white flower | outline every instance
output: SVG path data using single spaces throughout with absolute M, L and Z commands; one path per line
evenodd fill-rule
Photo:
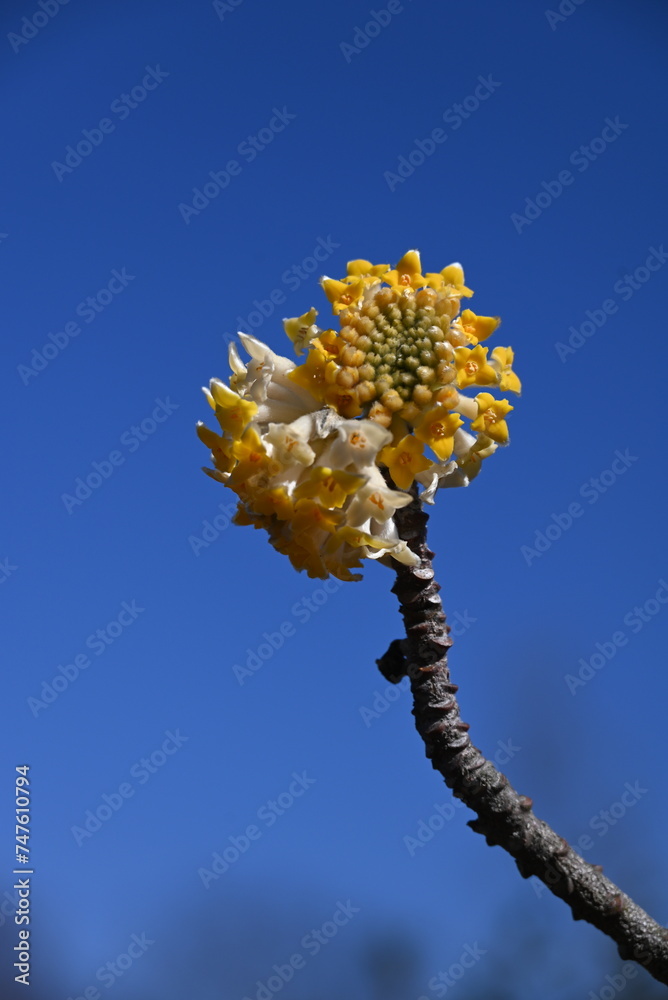
M 369 475 L 368 482 L 353 497 L 347 512 L 347 522 L 353 526 L 360 526 L 371 520 L 381 523 L 385 523 L 393 517 L 395 510 L 406 506 L 413 500 L 409 494 L 388 488 L 377 467 L 372 466 L 363 471 Z
M 250 396 L 259 406 L 257 417 L 258 423 L 278 422 L 288 424 L 304 414 L 318 409 L 321 405 L 310 393 L 286 377 L 296 366 L 292 360 L 276 354 L 267 345 L 248 334 L 240 332 L 239 336 L 242 344 L 252 359 L 248 366 L 243 385 L 239 390 L 244 396 Z
M 235 343 L 230 343 L 228 347 L 228 362 L 233 373 L 230 377 L 230 387 L 238 393 L 245 382 L 248 370 L 246 365 L 243 362 L 239 354 Z
M 270 423 L 264 439 L 273 446 L 273 455 L 283 466 L 289 466 L 295 463 L 307 467 L 311 465 L 315 458 L 315 452 L 309 443 L 313 427 L 313 421 L 310 413 L 290 423 Z
M 392 518 L 381 524 L 375 524 L 372 520 L 366 529 L 367 533 L 375 538 L 378 544 L 384 542 L 384 549 L 365 546 L 364 553 L 367 558 L 380 559 L 389 556 L 405 565 L 414 566 L 420 564 L 420 558 L 408 546 L 406 541 L 399 539 L 397 526 Z
M 451 408 L 460 413 L 467 418 L 472 420 L 478 417 L 478 405 L 476 400 L 461 393 L 458 393 L 457 397 L 457 401 Z
M 402 564 L 409 566 L 416 566 L 420 564 L 420 557 L 409 548 L 407 542 L 402 540 L 396 543 L 390 553 L 391 557 Z
M 459 428 L 455 431 L 454 438 L 454 451 L 460 461 L 469 453 L 476 442 L 476 437 L 463 429 Z
M 358 470 L 374 465 L 378 452 L 393 439 L 391 433 L 374 421 L 363 419 L 347 419 L 340 422 L 337 429 L 337 438 L 328 448 L 323 459 L 323 463 L 334 468 L 346 469 L 351 464 Z
M 441 488 L 467 486 L 470 480 L 455 461 L 439 463 L 433 463 L 431 468 L 416 475 L 416 479 L 424 488 L 420 496 L 421 501 L 433 505 L 436 491 Z

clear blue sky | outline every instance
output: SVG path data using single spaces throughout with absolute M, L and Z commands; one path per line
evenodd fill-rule
M 475 836 L 424 758 L 405 690 L 390 704 L 374 662 L 400 630 L 389 570 L 371 565 L 362 581 L 327 594 L 271 549 L 260 531 L 224 526 L 232 495 L 198 471 L 208 458 L 193 429 L 209 412 L 199 386 L 227 372 L 226 343 L 243 321 L 276 350 L 288 352 L 280 319 L 324 304 L 318 274 L 341 275 L 350 257 L 392 262 L 417 246 L 429 271 L 462 260 L 478 312 L 504 318 L 497 343 L 513 345 L 525 390 L 511 418 L 512 447 L 494 456 L 471 488 L 439 495 L 430 528 L 446 609 L 459 627 L 451 662 L 475 743 L 504 763 L 510 779 L 566 838 L 591 837 L 587 855 L 666 924 L 665 660 L 668 626 L 665 496 L 666 246 L 666 10 L 660 3 L 589 0 L 545 9 L 542 3 L 325 2 L 69 3 L 22 1 L 3 5 L 1 203 L 3 469 L 0 608 L 3 617 L 2 892 L 12 889 L 13 766 L 29 763 L 34 797 L 34 997 L 73 1000 L 90 987 L 119 1000 L 254 999 L 270 975 L 299 953 L 304 961 L 280 994 L 289 999 L 439 996 L 433 979 L 479 948 L 454 996 L 577 998 L 599 990 L 623 967 L 613 947 L 518 875 L 510 859 Z M 287 622 L 289 637 L 242 686 L 233 671 Z M 236 861 L 205 887 L 201 873 L 251 825 L 256 831 Z M 16 938 L 2 911 L 2 997 L 13 998 L 10 950 Z M 305 938 L 337 913 L 341 927 L 316 953 Z M 145 941 L 122 976 L 98 970 L 127 953 L 133 936 Z M 113 812 L 89 837 L 77 831 L 108 795 Z M 419 849 L 408 840 L 435 815 L 443 828 Z M 56 676 L 56 700 L 35 706 Z M 93 472 L 91 495 L 74 489 Z

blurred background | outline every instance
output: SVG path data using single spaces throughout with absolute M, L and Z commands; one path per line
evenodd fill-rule
M 3 621 L 0 961 L 2 999 L 24 995 L 14 980 L 14 768 L 29 764 L 33 806 L 31 932 L 33 1000 L 234 1000 L 457 997 L 496 1000 L 656 997 L 663 991 L 538 883 L 521 880 L 511 859 L 466 828 L 470 815 L 432 772 L 413 726 L 408 691 L 386 685 L 374 662 L 401 631 L 389 570 L 371 564 L 363 582 L 328 588 L 293 571 L 258 532 L 228 525 L 232 494 L 200 473 L 208 457 L 193 428 L 211 413 L 198 387 L 227 372 L 227 345 L 240 327 L 289 354 L 280 319 L 317 307 L 326 325 L 328 310 L 317 277 L 342 275 L 350 257 L 391 263 L 416 246 L 428 271 L 462 260 L 476 311 L 504 319 L 496 344 L 512 344 L 525 390 L 511 417 L 512 446 L 496 454 L 470 488 L 441 493 L 429 528 L 445 605 L 457 638 L 450 660 L 473 739 L 535 803 L 536 811 L 663 923 L 667 923 L 665 669 L 668 616 L 665 443 L 666 304 L 666 7 L 650 0 L 437 4 L 416 0 L 271 3 L 267 1 L 107 3 L 7 0 L 2 9 L 3 148 L 0 190 L 3 345 L 0 403 L 4 422 L 0 610 Z

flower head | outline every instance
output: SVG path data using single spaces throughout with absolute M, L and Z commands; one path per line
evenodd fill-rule
M 399 534 L 393 515 L 421 491 L 423 502 L 432 503 L 439 489 L 467 485 L 479 473 L 483 460 L 508 441 L 507 413 L 514 407 L 488 390 L 520 392 L 511 348 L 496 347 L 490 356 L 481 343 L 493 334 L 501 320 L 460 309 L 461 300 L 471 297 L 461 264 L 452 264 L 437 272 L 423 272 L 419 251 L 409 250 L 394 268 L 364 259 L 352 260 L 343 279 L 322 278 L 322 286 L 339 328 L 320 328 L 315 307 L 283 323 L 299 362 L 276 354 L 265 344 L 248 334 L 238 334 L 249 361 L 231 344 L 229 386 L 215 378 L 205 392 L 219 423 L 219 433 L 198 424 L 198 435 L 211 452 L 213 467 L 205 472 L 236 491 L 240 502 L 234 522 L 265 529 L 273 546 L 311 576 L 357 580 L 362 559 L 396 560 L 413 566 L 419 560 Z M 485 390 L 474 396 L 461 391 L 475 387 Z

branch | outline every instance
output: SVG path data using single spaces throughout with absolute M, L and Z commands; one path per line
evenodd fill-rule
M 413 487 L 414 502 L 394 514 L 400 535 L 421 558 L 420 566 L 410 567 L 394 563 L 398 577 L 392 591 L 398 596 L 408 638 L 394 641 L 378 663 L 385 677 L 395 683 L 408 673 L 411 681 L 416 727 L 426 745 L 426 755 L 456 796 L 478 815 L 467 824 L 476 832 L 484 835 L 489 845 L 499 845 L 512 855 L 523 878 L 534 875 L 570 906 L 574 919 L 588 921 L 616 942 L 622 960 L 635 960 L 660 982 L 668 985 L 668 930 L 654 921 L 647 913 L 602 874 L 602 869 L 585 861 L 548 824 L 534 816 L 531 799 L 516 792 L 503 774 L 472 745 L 468 735 L 469 725 L 462 721 L 447 663 L 447 650 L 452 645 L 431 563 L 433 556 L 426 543 L 427 517 Z

